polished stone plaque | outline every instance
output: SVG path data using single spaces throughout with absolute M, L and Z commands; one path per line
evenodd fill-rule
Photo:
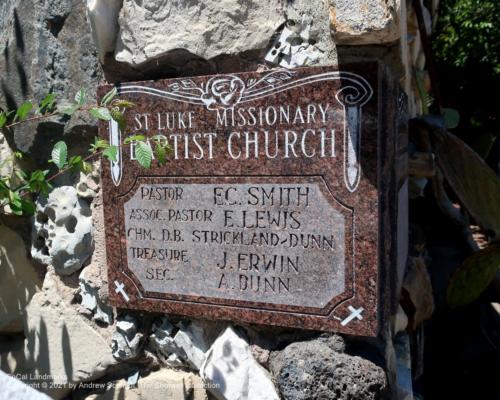
M 360 335 L 373 335 L 377 333 L 381 277 L 395 255 L 396 226 L 393 205 L 397 199 L 398 181 L 395 176 L 395 95 L 382 67 L 375 63 L 335 66 L 208 76 L 122 84 L 118 86 L 119 97 L 134 102 L 137 106 L 127 113 L 128 125 L 123 133 L 113 121 L 100 124 L 100 135 L 121 148 L 116 162 L 103 161 L 102 177 L 110 293 L 110 302 L 119 307 L 207 318 L 345 332 Z M 135 143 L 126 144 L 125 138 L 138 134 L 151 138 L 160 136 L 170 143 L 172 151 L 166 164 L 161 166 L 154 159 L 150 170 L 138 165 Z M 101 86 L 101 97 L 111 86 Z

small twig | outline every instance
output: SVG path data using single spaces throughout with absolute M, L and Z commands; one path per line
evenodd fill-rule
M 73 168 L 73 166 L 68 166 L 60 170 L 56 173 L 50 177 L 46 179 L 46 182 L 49 182 L 53 180 L 59 176 L 67 172 Z M 103 151 L 99 151 L 101 152 L 92 153 L 86 157 L 81 160 L 84 162 L 91 160 L 93 157 L 102 155 Z
M 27 123 L 27 122 L 38 121 L 44 119 L 48 119 L 57 115 L 63 116 L 66 115 L 58 111 L 55 111 L 51 113 L 38 115 L 21 120 L 14 122 L 5 125 L 5 128 L 11 128 L 20 124 Z M 98 106 L 94 105 L 93 106 L 89 106 L 78 108 L 74 113 L 78 112 L 87 111 Z

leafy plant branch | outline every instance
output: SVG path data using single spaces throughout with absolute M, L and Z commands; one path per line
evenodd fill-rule
M 48 162 L 54 164 L 58 170 L 49 176 L 50 170 L 37 169 L 32 171 L 26 171 L 16 165 L 15 161 L 22 158 L 22 153 L 14 152 L 12 157 L 0 161 L 0 170 L 8 164 L 13 164 L 12 174 L 0 175 L 0 212 L 7 212 L 19 216 L 33 214 L 36 209 L 32 199 L 33 195 L 41 194 L 47 196 L 52 187 L 51 182 L 62 174 L 69 172 L 78 172 L 89 173 L 92 169 L 91 160 L 99 157 L 103 157 L 111 161 L 116 161 L 118 153 L 120 147 L 133 143 L 136 150 L 136 159 L 143 168 L 150 168 L 154 157 L 160 165 L 164 165 L 170 149 L 168 142 L 164 136 L 155 136 L 149 139 L 154 143 L 154 150 L 145 135 L 135 135 L 128 138 L 120 145 L 111 145 L 106 140 L 96 137 L 90 147 L 87 155 L 77 155 L 69 156 L 67 144 L 63 141 L 58 141 L 54 146 L 51 153 L 51 158 Z M 65 116 L 70 117 L 79 112 L 85 112 L 95 119 L 106 121 L 115 120 L 122 132 L 126 129 L 125 111 L 135 106 L 132 102 L 117 98 L 117 91 L 114 87 L 102 99 L 99 105 L 86 105 L 87 93 L 85 89 L 80 89 L 74 97 L 74 101 L 57 104 L 54 93 L 49 94 L 37 105 L 30 101 L 24 102 L 15 110 L 0 112 L 0 129 L 11 129 L 21 124 L 49 119 L 58 116 Z

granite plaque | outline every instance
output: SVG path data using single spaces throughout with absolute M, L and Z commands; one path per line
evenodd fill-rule
M 340 68 L 322 67 L 196 77 L 121 84 L 118 88 L 120 97 L 138 105 L 127 114 L 127 129 L 122 133 L 115 122 L 100 124 L 100 136 L 121 147 L 117 162 L 103 161 L 102 178 L 107 254 L 111 303 L 118 307 L 206 318 L 336 331 L 360 335 L 376 335 L 378 325 L 380 276 L 393 250 L 391 228 L 393 221 L 390 205 L 395 192 L 391 178 L 394 167 L 394 96 L 383 68 L 376 63 L 346 65 Z M 123 142 L 127 137 L 139 134 L 149 137 L 162 134 L 173 148 L 167 164 L 160 167 L 154 159 L 152 169 L 142 169 L 136 161 L 136 145 Z M 101 86 L 100 97 L 111 87 Z

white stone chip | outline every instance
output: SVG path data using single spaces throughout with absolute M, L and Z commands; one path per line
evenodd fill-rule
M 216 340 L 206 354 L 206 359 L 201 368 L 200 375 L 214 396 L 220 400 L 279 400 L 279 396 L 269 374 L 252 356 L 248 343 L 237 334 L 232 328 L 228 327 Z

